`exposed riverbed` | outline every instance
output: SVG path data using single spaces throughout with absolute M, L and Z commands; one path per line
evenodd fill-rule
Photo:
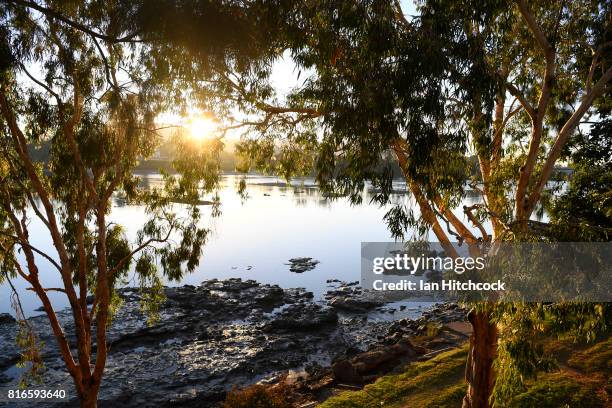
M 125 303 L 115 317 L 109 332 L 110 351 L 100 398 L 100 407 L 165 407 L 176 406 L 215 407 L 231 387 L 248 385 L 260 381 L 271 382 L 288 373 L 330 372 L 333 363 L 385 344 L 395 344 L 425 327 L 429 321 L 450 322 L 463 320 L 465 312 L 455 307 L 439 306 L 418 302 L 399 308 L 371 299 L 353 283 L 329 282 L 327 300 L 315 301 L 312 292 L 301 289 L 283 289 L 275 285 L 233 279 L 224 281 L 210 280 L 196 286 L 173 287 L 164 289 L 167 299 L 161 310 L 161 321 L 149 327 L 139 309 L 139 292 L 129 288 L 120 291 Z M 42 316 L 28 319 L 44 343 L 43 355 L 45 366 L 43 385 L 47 387 L 67 387 L 74 397 L 72 381 L 66 373 L 46 318 Z M 21 373 L 15 366 L 19 351 L 15 343 L 16 323 L 6 316 L 0 322 L 0 386 L 15 386 Z M 60 317 L 70 340 L 74 344 L 73 328 L 70 314 L 65 310 Z M 339 300 L 353 299 L 352 308 Z M 344 368 L 339 374 L 341 381 L 346 381 Z M 403 350 L 413 358 L 416 352 Z

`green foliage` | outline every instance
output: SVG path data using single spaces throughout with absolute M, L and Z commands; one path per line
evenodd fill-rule
M 162 272 L 170 279 L 180 279 L 185 270 L 192 271 L 197 263 L 207 232 L 200 225 L 200 213 L 196 206 L 201 193 L 213 191 L 218 184 L 220 140 L 196 142 L 178 133 L 173 140 L 177 156 L 173 166 L 178 175 L 166 177 L 164 187 L 156 191 L 144 190 L 131 172 L 140 159 L 151 155 L 162 140 L 155 129 L 154 117 L 171 106 L 165 87 L 172 81 L 158 71 L 143 71 L 142 66 L 150 56 L 147 45 L 136 48 L 129 41 L 103 43 L 82 31 L 73 29 L 48 17 L 36 18 L 31 9 L 9 4 L 0 14 L 0 25 L 7 35 L 4 45 L 12 57 L 13 65 L 5 66 L 1 75 L 2 91 L 8 102 L 1 122 L 2 142 L 3 211 L 20 212 L 40 194 L 23 164 L 7 119 L 12 106 L 22 128 L 28 148 L 44 142 L 48 149 L 45 160 L 33 163 L 44 190 L 53 201 L 63 241 L 69 255 L 74 285 L 79 284 L 81 271 L 85 272 L 89 289 L 97 286 L 98 260 L 101 256 L 112 273 L 109 281 L 111 288 L 118 286 L 131 270 L 132 259 L 138 260 L 142 249 L 152 254 L 143 258 L 135 272 L 149 269 L 141 267 L 144 262 L 159 262 Z M 109 6 L 95 1 L 78 8 L 71 3 L 53 5 L 56 12 L 79 24 L 101 30 L 104 26 L 109 36 L 136 29 L 133 24 L 145 22 L 137 19 L 125 20 L 125 15 L 144 15 L 145 4 L 116 4 Z M 139 232 L 136 242 L 129 242 L 121 226 L 113 225 L 105 232 L 105 254 L 99 253 L 97 234 L 100 216 L 104 218 L 112 211 L 111 200 L 112 194 L 121 194 L 131 203 L 145 205 L 150 218 Z M 12 273 L 14 241 L 8 240 L 2 252 L 3 268 Z M 0 220 L 6 234 L 15 235 L 8 218 L 2 213 Z M 158 287 L 162 277 L 145 274 L 142 281 Z M 48 218 L 47 209 L 36 204 L 42 217 Z M 128 75 L 128 80 L 116 79 L 119 70 Z M 177 201 L 188 204 L 179 209 L 172 206 Z
M 153 324 L 159 321 L 159 309 L 165 300 L 165 296 L 163 291 L 163 287 L 153 256 L 150 252 L 145 252 L 138 260 L 135 268 L 138 276 L 141 299 L 141 311 L 147 316 L 149 324 Z
M 496 405 L 501 406 L 513 396 L 528 389 L 528 380 L 535 380 L 540 373 L 554 370 L 557 366 L 557 360 L 545 347 L 545 339 L 556 338 L 573 343 L 595 341 L 600 333 L 610 333 L 611 316 L 609 304 L 576 303 L 535 304 L 531 303 L 507 303 L 498 305 L 493 317 L 501 329 L 498 356 L 495 363 L 497 375 L 493 396 Z
M 181 113 L 195 101 L 187 95 L 176 96 L 177 83 L 162 63 L 158 68 L 150 64 L 156 54 L 145 40 L 153 42 L 157 34 L 147 23 L 166 24 L 153 16 L 150 2 L 111 2 L 95 1 L 4 2 L 0 8 L 0 225 L 0 283 L 17 276 L 28 280 L 41 298 L 46 298 L 46 289 L 38 282 L 40 261 L 45 257 L 64 285 L 61 290 L 66 294 L 73 312 L 77 347 L 70 356 L 62 355 L 73 376 L 84 375 L 85 366 L 70 361 L 92 360 L 91 349 L 100 357 L 105 340 L 97 338 L 97 349 L 91 346 L 97 336 L 93 328 L 108 327 L 122 301 L 116 290 L 133 277 L 141 287 L 144 311 L 152 322 L 158 317 L 164 280 L 178 280 L 197 266 L 207 234 L 199 208 L 202 195 L 215 194 L 219 178 L 219 155 L 222 145 L 220 138 L 198 142 L 179 131 L 173 139 L 175 158 L 172 175 L 166 175 L 161 188 L 147 189 L 133 173 L 140 160 L 150 157 L 164 141 L 155 122 L 161 112 Z M 134 239 L 125 234 L 124 226 L 112 222 L 113 199 L 118 196 L 130 203 L 141 206 L 147 218 Z M 31 245 L 29 226 L 35 217 L 54 243 L 49 251 Z M 35 369 L 35 336 L 25 332 L 18 338 Z M 238 20 L 234 8 L 218 3 L 207 10 L 218 9 L 217 16 Z M 76 386 L 98 389 L 101 372 L 98 365 L 91 383 Z M 24 253 L 27 262 L 20 266 L 16 261 L 17 252 Z M 61 350 L 69 349 L 65 338 L 58 336 Z M 168 9 L 177 6 L 175 1 L 157 5 Z M 213 54 L 222 63 L 226 56 L 224 51 Z M 212 216 L 219 215 L 217 196 Z M 239 46 L 228 36 L 222 41 Z M 93 297 L 93 306 L 87 307 L 88 297 Z
M 44 370 L 44 365 L 41 354 L 44 344 L 38 337 L 31 326 L 22 318 L 18 322 L 19 327 L 16 338 L 16 343 L 21 351 L 20 358 L 16 365 L 19 368 L 24 369 L 19 382 L 19 387 L 24 388 L 33 383 L 41 383 Z
M 10 298 L 11 304 L 16 314 L 18 326 L 15 341 L 20 350 L 20 357 L 16 364 L 17 367 L 23 369 L 19 384 L 20 388 L 24 388 L 33 382 L 40 383 L 45 369 L 41 354 L 44 344 L 39 338 L 30 323 L 24 315 L 20 298 L 12 282 L 12 278 L 5 270 L 0 277 L 0 284 L 6 282 L 10 287 L 11 291 Z
M 555 225 L 556 234 L 560 239 L 582 241 L 609 241 L 612 231 L 612 120 L 608 119 L 593 125 L 589 134 L 585 136 L 580 135 L 576 137 L 572 144 L 574 150 L 569 157 L 572 163 L 574 170 L 566 190 L 552 201 L 548 207 L 552 221 Z

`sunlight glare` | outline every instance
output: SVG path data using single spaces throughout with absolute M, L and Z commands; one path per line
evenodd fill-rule
M 189 131 L 192 138 L 201 140 L 212 136 L 216 132 L 217 128 L 216 122 L 212 119 L 207 117 L 201 118 L 196 118 L 191 121 L 189 125 Z

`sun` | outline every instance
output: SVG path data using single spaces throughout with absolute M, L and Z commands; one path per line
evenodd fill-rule
M 191 137 L 198 140 L 205 139 L 213 135 L 216 131 L 218 127 L 216 122 L 212 118 L 206 117 L 201 117 L 199 118 L 195 118 L 191 120 L 188 126 Z

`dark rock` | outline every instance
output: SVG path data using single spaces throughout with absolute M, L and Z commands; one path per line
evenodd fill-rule
M 266 331 L 279 330 L 290 330 L 295 331 L 316 330 L 321 329 L 325 326 L 335 325 L 338 320 L 337 313 L 333 309 L 314 304 L 305 304 L 300 303 L 290 306 L 285 309 L 264 327 Z
M 363 380 L 362 376 L 358 373 L 355 367 L 352 363 L 347 360 L 342 360 L 333 364 L 332 369 L 333 375 L 337 382 L 344 382 L 353 384 L 357 384 L 362 382 Z
M 140 291 L 130 287 L 118 291 L 124 302 L 114 317 L 108 332 L 108 340 L 111 345 L 100 395 L 100 406 L 119 408 L 138 406 L 153 406 L 160 408 L 175 406 L 213 408 L 232 386 L 243 387 L 259 379 L 282 376 L 285 370 L 306 370 L 307 374 L 315 378 L 309 387 L 326 387 L 332 382 L 332 368 L 313 364 L 313 357 L 322 362 L 336 361 L 340 355 L 350 364 L 352 372 L 343 377 L 347 383 L 366 380 L 411 355 L 400 346 L 395 347 L 419 325 L 426 325 L 429 320 L 402 320 L 393 332 L 389 329 L 393 322 L 369 320 L 367 314 L 338 317 L 337 309 L 312 301 L 313 294 L 303 289 L 283 289 L 275 285 L 264 285 L 251 280 L 232 279 L 222 280 L 212 279 L 197 286 L 165 287 L 166 302 L 160 307 L 160 322 L 148 327 L 140 308 Z M 42 386 L 53 388 L 64 387 L 73 390 L 72 380 L 66 372 L 46 315 L 29 319 L 44 346 L 41 351 L 46 369 Z M 16 332 L 12 317 L 0 316 L 0 349 L 0 372 L 4 372 L 18 361 L 19 353 L 15 340 Z M 331 282 L 338 293 L 329 300 L 343 298 L 345 304 L 362 312 L 382 305 L 353 283 Z M 431 320 L 462 319 L 464 311 L 456 307 L 439 305 L 429 312 Z M 75 342 L 72 314 L 68 311 L 59 311 L 58 317 L 71 344 Z M 365 352 L 379 353 L 382 347 L 382 355 L 395 355 L 395 361 L 371 354 L 364 361 L 357 358 Z M 4 386 L 15 386 L 20 378 L 0 378 Z
M 15 318 L 11 315 L 7 313 L 0 313 L 0 324 L 10 323 L 14 323 L 16 322 Z
M 397 342 L 389 346 L 379 346 L 358 355 L 348 360 L 342 360 L 336 363 L 332 366 L 332 370 L 337 381 L 355 384 L 360 383 L 376 373 L 387 372 L 402 362 L 408 359 L 414 359 L 416 356 L 424 354 L 427 350 L 422 347 L 413 345 L 409 340 L 402 338 Z
M 308 271 L 313 270 L 319 262 L 318 260 L 314 260 L 310 257 L 299 257 L 297 258 L 293 258 L 289 260 L 289 263 L 285 264 L 290 266 L 290 272 L 301 273 Z
M 346 311 L 353 312 L 364 312 L 380 306 L 383 303 L 375 301 L 350 297 L 345 297 L 339 296 L 330 300 L 329 305 L 332 307 Z
M 434 270 L 430 271 L 425 272 L 425 276 L 430 282 L 434 282 L 441 281 L 441 280 L 443 276 L 442 272 Z

